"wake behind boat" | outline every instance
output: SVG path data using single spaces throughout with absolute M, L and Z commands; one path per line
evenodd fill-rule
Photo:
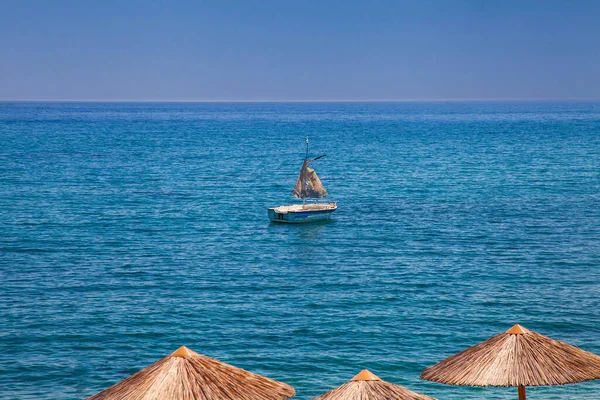
M 267 209 L 269 218 L 272 222 L 285 223 L 301 223 L 325 220 L 331 219 L 332 215 L 337 209 L 337 203 L 318 203 L 318 199 L 313 203 L 306 204 L 307 199 L 316 199 L 325 198 L 328 194 L 316 173 L 314 169 L 310 168 L 310 163 L 326 156 L 322 155 L 313 159 L 309 159 L 308 154 L 308 137 L 306 140 L 306 156 L 297 181 L 291 193 L 297 198 L 303 200 L 303 204 L 284 205 Z

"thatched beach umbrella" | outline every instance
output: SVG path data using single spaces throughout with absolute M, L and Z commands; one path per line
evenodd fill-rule
M 312 400 L 436 400 L 428 396 L 413 392 L 404 387 L 383 381 L 368 370 L 363 370 L 350 381 Z
M 221 362 L 217 360 L 198 354 L 183 346 L 171 354 L 122 381 L 91 397 L 87 400 L 143 400 L 147 399 L 176 400 L 281 400 L 295 396 L 295 390 L 290 386 Z
M 600 357 L 596 355 L 528 330 L 517 324 L 510 329 L 444 360 L 422 371 L 421 378 L 430 381 L 454 385 L 469 386 L 491 386 L 518 387 L 519 399 L 526 400 L 525 386 L 546 386 L 576 383 L 600 378 Z

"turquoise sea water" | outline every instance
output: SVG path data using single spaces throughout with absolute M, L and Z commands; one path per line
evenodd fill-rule
M 418 380 L 421 369 L 517 324 L 600 354 L 600 103 L 356 103 L 246 104 L 0 103 L 0 399 L 79 399 L 92 395 L 184 345 L 196 351 L 294 385 L 299 399 L 308 399 L 344 382 L 365 367 L 383 378 L 440 399 L 516 399 L 516 389 L 451 387 Z M 286 203 L 302 162 L 306 134 L 310 135 L 312 155 L 328 154 L 314 166 L 339 208 L 334 222 L 302 226 L 269 225 L 265 208 Z M 600 381 L 556 388 L 529 389 L 530 399 L 598 399 Z

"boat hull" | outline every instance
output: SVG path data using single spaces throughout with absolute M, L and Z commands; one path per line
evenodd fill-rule
M 292 224 L 305 223 L 328 220 L 332 218 L 333 213 L 337 210 L 337 204 L 320 204 L 316 205 L 312 204 L 307 206 L 298 205 L 290 206 L 283 206 L 271 208 L 268 209 L 268 215 L 271 222 Z

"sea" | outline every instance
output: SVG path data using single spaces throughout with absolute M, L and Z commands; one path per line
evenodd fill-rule
M 82 399 L 97 393 L 185 345 L 197 352 L 292 385 L 299 399 L 310 399 L 342 384 L 366 367 L 383 379 L 442 400 L 517 399 L 517 388 L 475 388 L 450 386 L 419 380 L 421 370 L 517 324 L 600 355 L 600 102 L 538 102 L 240 103 L 0 103 L 0 399 Z M 288 203 L 305 154 L 308 135 L 310 156 L 327 155 L 312 164 L 338 209 L 332 222 L 301 225 L 270 224 L 266 208 Z M 555 387 L 528 388 L 529 399 L 599 399 L 599 381 Z

